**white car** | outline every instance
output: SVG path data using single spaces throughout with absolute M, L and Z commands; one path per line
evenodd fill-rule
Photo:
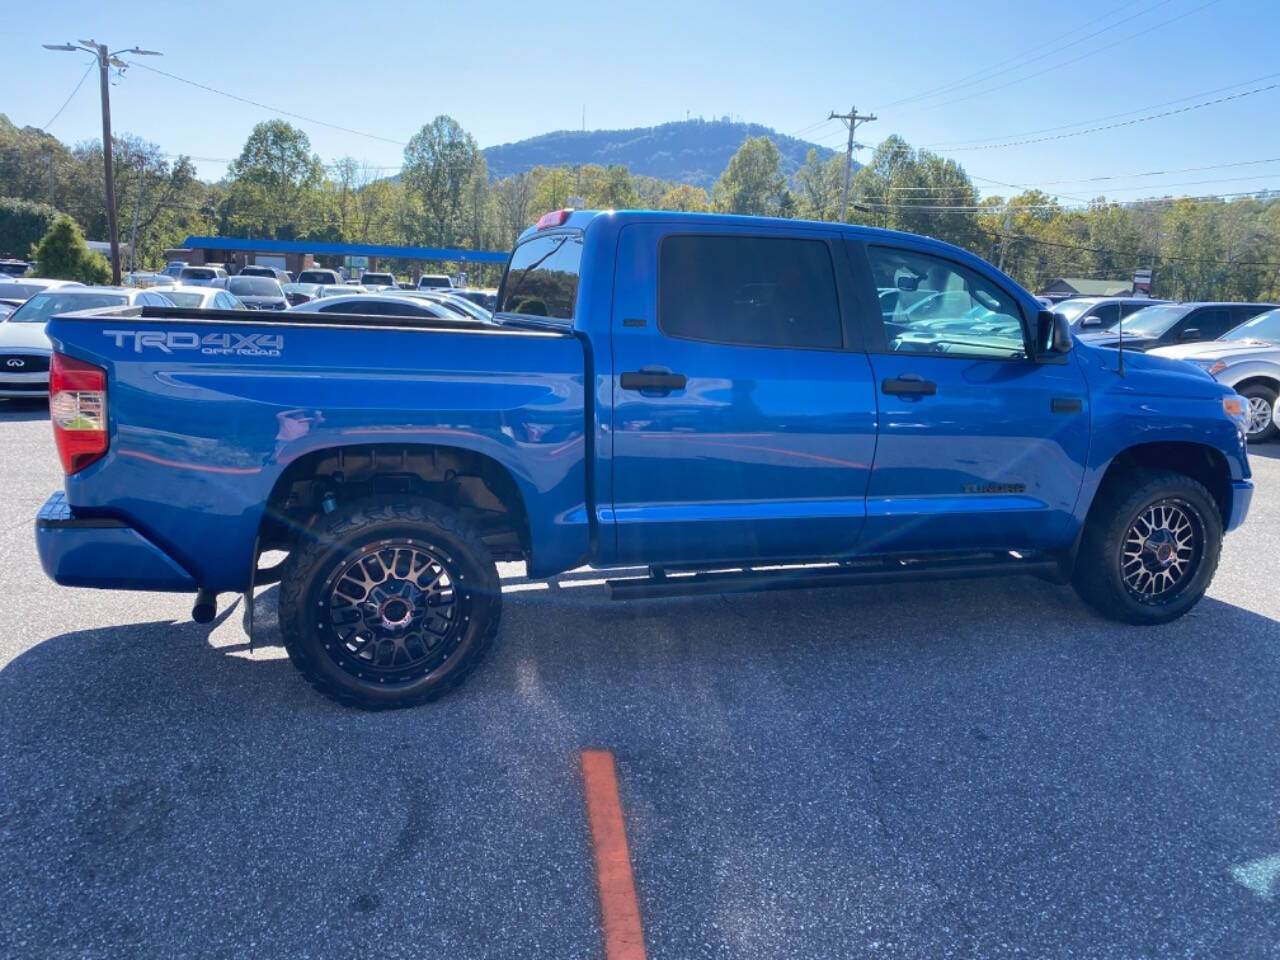
M 1150 354 L 1186 360 L 1203 369 L 1217 380 L 1235 389 L 1248 403 L 1247 439 L 1252 443 L 1272 441 L 1280 437 L 1280 425 L 1277 421 L 1277 403 L 1280 398 L 1280 309 L 1274 309 L 1257 315 L 1215 340 L 1156 348 Z
M 464 321 L 468 318 L 440 303 L 426 298 L 405 296 L 394 294 L 374 294 L 367 293 L 353 296 L 326 297 L 291 307 L 289 312 L 353 315 L 394 316 L 453 321 Z
M 157 291 L 115 287 L 91 287 L 78 285 L 61 287 L 35 294 L 0 324 L 0 398 L 16 398 L 46 396 L 48 392 L 49 365 L 52 346 L 45 333 L 45 325 L 54 315 L 87 309 L 131 305 L 172 307 L 173 303 Z
M 39 292 L 68 287 L 83 287 L 82 282 L 34 277 L 0 277 L 0 299 L 27 299 Z
M 243 309 L 243 304 L 235 295 L 224 289 L 199 286 L 177 285 L 162 288 L 158 291 L 176 307 L 191 309 L 205 309 L 234 310 Z

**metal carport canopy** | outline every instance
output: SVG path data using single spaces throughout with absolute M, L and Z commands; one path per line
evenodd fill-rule
M 506 251 L 483 251 L 443 248 L 315 241 L 261 239 L 194 235 L 187 237 L 183 244 L 184 248 L 260 253 L 287 253 L 377 257 L 413 260 L 505 264 L 509 255 Z

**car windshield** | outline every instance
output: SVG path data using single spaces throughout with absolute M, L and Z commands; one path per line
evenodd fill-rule
M 1273 309 L 1258 315 L 1235 328 L 1218 339 L 1226 341 L 1244 341 L 1251 340 L 1276 344 L 1280 344 L 1280 309 Z
M 44 323 L 57 314 L 100 307 L 111 307 L 125 304 L 129 301 L 125 295 L 114 293 L 56 291 L 47 293 L 38 294 L 30 299 L 11 315 L 8 322 L 21 322 Z
M 302 271 L 298 277 L 298 282 L 303 283 L 320 283 L 324 284 L 333 283 L 335 279 L 334 274 L 330 271 L 324 270 L 322 271 Z
M 238 296 L 281 297 L 282 293 L 279 283 L 275 279 L 259 276 L 239 276 L 230 279 L 227 283 L 228 289 Z
M 210 268 L 184 268 L 181 272 L 180 276 L 184 279 L 198 279 L 205 280 L 214 279 L 217 275 L 215 270 Z
M 1136 311 L 1114 328 L 1126 336 L 1145 337 L 1151 338 L 1158 337 L 1164 333 L 1189 312 L 1190 308 L 1183 305 L 1164 305 L 1148 307 Z
M 200 308 L 204 301 L 207 295 L 191 292 L 182 292 L 166 291 L 163 295 L 177 307 L 190 308 Z
M 1060 302 L 1053 307 L 1053 312 L 1060 314 L 1071 324 L 1082 318 L 1088 310 L 1096 305 L 1098 301 L 1091 299 L 1072 298 Z
M 382 285 L 394 285 L 394 279 L 390 274 L 366 273 L 361 277 L 360 283 L 367 285 L 371 284 Z
M 5 282 L 0 284 L 0 296 L 15 299 L 26 299 L 47 289 L 46 285 L 18 282 Z
M 282 285 L 282 289 L 287 293 L 298 293 L 310 296 L 315 296 L 321 291 L 321 285 L 313 283 L 288 283 Z

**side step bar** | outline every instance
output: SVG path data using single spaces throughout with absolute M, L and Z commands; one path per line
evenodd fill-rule
M 1062 569 L 1058 560 L 1041 556 L 1027 558 L 1011 554 L 983 554 L 976 558 L 908 559 L 827 564 L 762 566 L 672 573 L 661 567 L 653 567 L 649 576 L 606 580 L 611 599 L 620 600 L 738 592 L 751 592 L 889 583 L 978 578 L 1006 575 L 1031 575 L 1060 581 Z

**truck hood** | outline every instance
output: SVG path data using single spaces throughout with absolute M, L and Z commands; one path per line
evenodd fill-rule
M 1228 363 L 1264 358 L 1280 362 L 1280 346 L 1261 342 L 1250 342 L 1238 341 L 1213 341 L 1195 344 L 1183 344 L 1157 348 L 1151 352 L 1155 355 L 1186 360 L 1222 360 Z
M 40 352 L 51 352 L 52 346 L 45 333 L 44 324 L 39 323 L 0 321 L 0 349 L 28 349 Z
M 1125 385 L 1130 391 L 1157 396 L 1181 396 L 1211 399 L 1231 392 L 1201 368 L 1179 359 L 1154 353 L 1131 352 L 1127 348 L 1124 352 Z M 1113 349 L 1100 348 L 1077 339 L 1076 351 L 1086 370 L 1092 371 L 1091 380 L 1097 376 L 1116 377 L 1120 352 Z

